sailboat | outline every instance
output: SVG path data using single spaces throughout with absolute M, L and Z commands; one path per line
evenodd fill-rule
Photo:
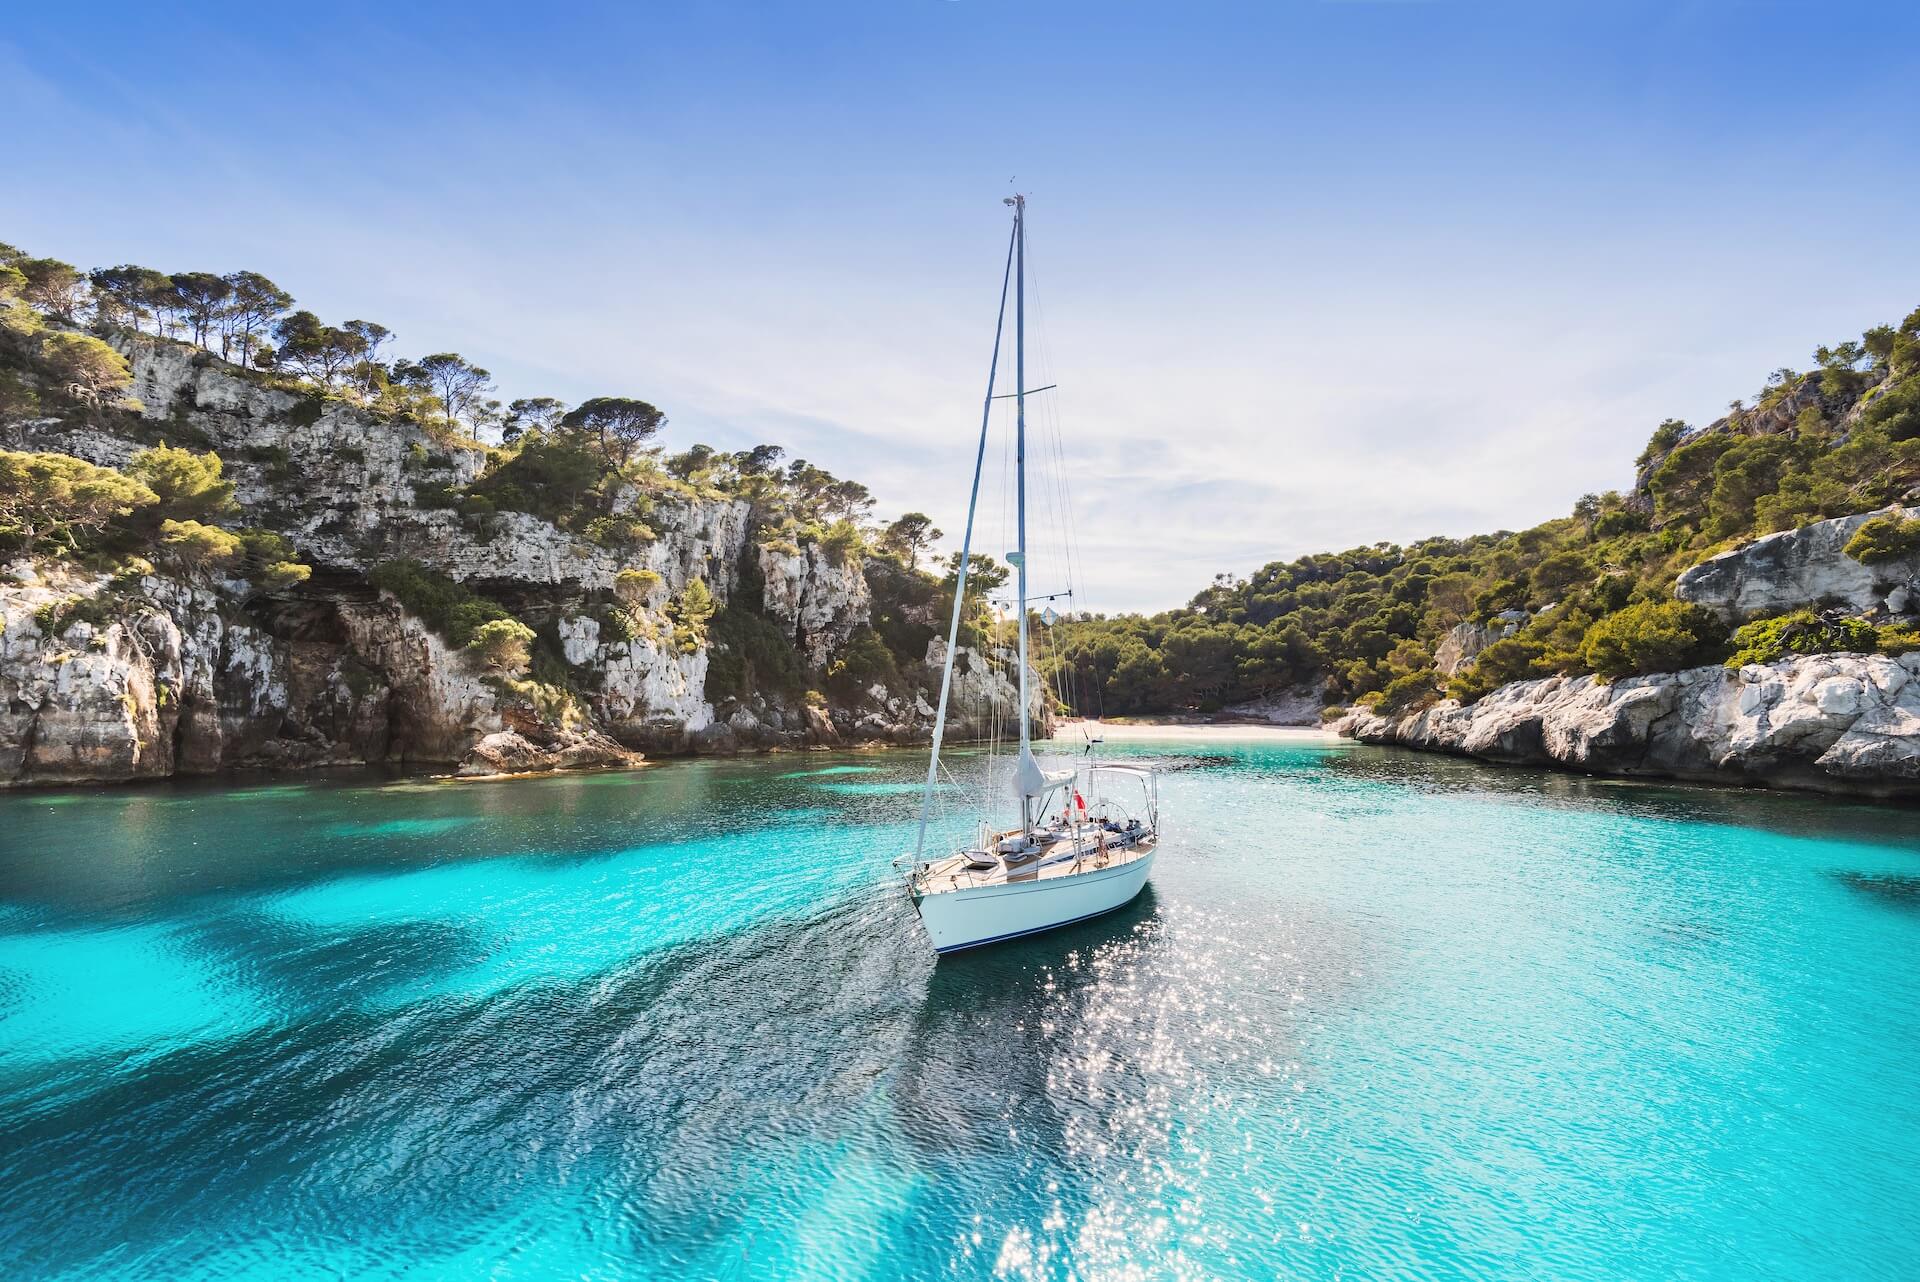
M 966 525 L 956 571 L 953 608 L 915 848 L 907 878 L 912 901 L 935 951 L 944 954 L 1025 936 L 1097 917 L 1135 900 L 1150 874 L 1159 837 L 1158 774 L 1149 767 L 1097 761 L 1091 734 L 1079 759 L 1067 768 L 1044 767 L 1033 752 L 1027 531 L 1026 310 L 1026 197 L 1009 197 L 1013 220 Z M 1015 460 L 1018 550 L 1008 558 L 1017 572 L 1018 749 L 1011 770 L 1011 800 L 1017 803 L 1018 824 L 977 823 L 971 843 L 931 859 L 925 850 L 949 711 L 989 427 L 996 397 L 995 387 L 1011 276 L 1015 303 Z

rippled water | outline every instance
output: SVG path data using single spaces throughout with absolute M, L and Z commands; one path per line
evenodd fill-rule
M 1186 746 L 1163 790 L 1170 831 L 1146 896 L 1104 921 L 934 964 L 886 861 L 910 836 L 917 755 L 674 764 L 639 774 L 475 784 L 332 782 L 0 797 L 0 1276 L 27 1277 L 1162 1278 L 1912 1278 L 1920 1258 L 1920 811 L 1760 795 L 1586 782 L 1374 750 L 1291 741 Z

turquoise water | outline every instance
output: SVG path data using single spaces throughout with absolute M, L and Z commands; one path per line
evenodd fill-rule
M 1584 781 L 1348 746 L 1272 741 L 1134 748 L 1178 765 L 1162 789 L 1170 831 L 1146 896 L 1107 920 L 935 964 L 886 863 L 910 836 L 916 754 L 673 764 L 641 773 L 476 784 L 346 781 L 0 797 L 0 1277 L 1195 1278 L 1893 1279 L 1920 1273 L 1920 811 L 1787 797 Z

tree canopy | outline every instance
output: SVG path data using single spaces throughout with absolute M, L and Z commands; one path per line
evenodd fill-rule
M 563 430 L 582 433 L 596 439 L 603 456 L 615 466 L 625 466 L 636 450 L 659 432 L 666 420 L 664 413 L 645 401 L 622 397 L 595 397 L 584 402 L 561 418 L 560 426 Z

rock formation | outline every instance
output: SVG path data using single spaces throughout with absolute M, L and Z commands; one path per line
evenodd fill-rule
M 383 419 L 344 402 L 272 388 L 182 344 L 140 337 L 121 340 L 141 406 L 137 419 L 79 415 L 0 421 L 0 449 L 57 452 L 119 468 L 156 441 L 219 453 L 245 522 L 281 533 L 314 572 L 306 583 L 272 590 L 235 578 L 156 573 L 103 574 L 26 556 L 0 567 L 0 785 L 153 778 L 247 767 L 297 768 L 374 763 L 453 766 L 461 775 L 636 763 L 644 752 L 717 751 L 925 739 L 939 668 L 903 662 L 897 675 L 856 690 L 828 679 L 838 658 L 869 624 L 873 599 L 860 555 L 766 537 L 746 500 L 691 492 L 617 496 L 616 511 L 645 503 L 651 542 L 605 547 L 528 512 L 456 510 L 441 497 L 482 475 L 486 452 L 404 420 Z M 488 674 L 367 577 L 377 564 L 403 558 L 498 601 L 548 636 L 571 676 L 565 700 L 550 687 Z M 676 627 L 670 607 L 698 580 L 721 609 L 747 590 L 750 608 L 787 639 L 806 678 L 829 693 L 746 689 L 717 708 L 706 690 L 716 641 Z M 971 709 L 1014 702 L 1009 688 L 993 688 L 984 664 L 964 679 Z M 618 575 L 644 571 L 653 585 L 610 626 Z M 959 717 L 958 738 L 982 728 L 979 717 Z
M 1906 613 L 1920 606 L 1920 554 L 1870 565 L 1847 556 L 1843 550 L 1862 525 L 1877 516 L 1920 517 L 1920 509 L 1897 507 L 1825 520 L 1796 529 L 1770 534 L 1701 562 L 1680 575 L 1674 589 L 1676 597 L 1714 610 L 1730 621 L 1779 614 L 1805 607 L 1838 606 L 1857 613 Z
M 1598 774 L 1652 776 L 1765 785 L 1875 796 L 1920 797 L 1920 651 L 1901 656 L 1813 655 L 1732 671 L 1716 666 L 1605 683 L 1594 677 L 1558 677 L 1507 684 L 1467 707 L 1451 700 L 1396 718 L 1358 708 L 1333 725 L 1336 732 L 1369 743 L 1395 744 L 1507 763 L 1559 766 Z
M 1494 642 L 1514 635 L 1529 617 L 1525 610 L 1510 609 L 1500 612 L 1487 622 L 1464 621 L 1455 625 L 1442 636 L 1434 650 L 1434 667 L 1443 677 L 1452 677 L 1472 665 L 1486 648 Z

